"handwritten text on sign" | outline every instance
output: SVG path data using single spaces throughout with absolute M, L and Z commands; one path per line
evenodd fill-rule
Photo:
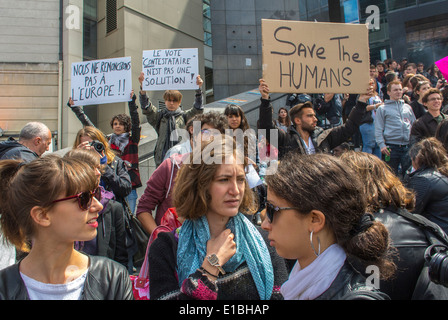
M 126 57 L 122 58 L 118 58 L 72 63 L 71 86 L 71 96 L 76 106 L 122 102 L 129 101 L 132 88 L 131 57 Z
M 274 20 L 262 19 L 263 60 L 263 77 L 269 85 L 270 91 L 289 93 L 295 92 L 304 93 L 362 93 L 366 91 L 369 81 L 369 59 L 368 30 L 367 25 L 351 24 Z
M 197 89 L 196 78 L 198 75 L 198 48 L 170 49 L 149 50 L 143 51 L 142 69 L 145 76 L 142 86 L 143 90 L 155 91 L 158 90 L 184 90 Z

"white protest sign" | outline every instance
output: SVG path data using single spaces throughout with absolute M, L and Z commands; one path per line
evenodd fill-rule
M 189 90 L 198 89 L 196 82 L 196 78 L 198 75 L 198 48 L 184 48 L 182 49 L 169 49 L 147 50 L 143 51 L 142 68 L 145 77 L 142 86 L 143 90 L 153 91 L 162 90 Z
M 71 95 L 75 106 L 91 105 L 131 101 L 130 95 L 132 90 L 132 82 L 131 57 L 124 57 L 122 58 L 117 58 L 79 62 L 72 64 L 71 79 Z

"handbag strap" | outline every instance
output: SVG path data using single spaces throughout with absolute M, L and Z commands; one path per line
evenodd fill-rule
M 140 270 L 137 282 L 137 287 L 141 287 L 144 286 L 146 280 L 149 279 L 149 267 L 148 269 L 149 264 L 148 257 L 150 249 L 150 247 L 153 242 L 157 237 L 160 232 L 168 232 L 172 231 L 170 228 L 164 225 L 159 225 L 161 226 L 156 227 L 151 234 L 150 238 L 149 238 L 146 250 L 145 257 Z

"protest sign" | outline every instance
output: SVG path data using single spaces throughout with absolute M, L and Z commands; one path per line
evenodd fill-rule
M 130 95 L 132 90 L 131 57 L 124 57 L 122 58 L 116 58 L 72 63 L 71 82 L 71 95 L 75 106 L 79 106 L 131 101 Z
M 142 86 L 143 90 L 153 91 L 162 90 L 184 90 L 199 89 L 195 82 L 198 75 L 198 48 L 185 48 L 183 49 L 169 49 L 147 50 L 143 51 L 142 68 L 145 77 Z
M 369 83 L 369 53 L 368 30 L 367 26 L 363 24 L 326 23 L 262 19 L 262 38 L 263 78 L 268 84 L 271 92 L 292 93 L 351 93 L 355 94 L 365 92 Z

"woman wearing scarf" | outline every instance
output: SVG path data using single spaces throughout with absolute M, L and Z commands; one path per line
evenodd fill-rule
M 142 112 L 146 117 L 148 122 L 155 130 L 158 136 L 154 152 L 154 160 L 157 168 L 161 164 L 167 151 L 176 144 L 183 141 L 179 141 L 179 137 L 175 135 L 175 129 L 184 129 L 188 120 L 195 115 L 203 112 L 202 93 L 201 89 L 203 82 L 199 74 L 196 79 L 196 84 L 200 87 L 196 90 L 194 106 L 188 110 L 184 111 L 181 106 L 182 98 L 182 94 L 177 90 L 165 90 L 163 97 L 165 103 L 166 109 L 160 109 L 152 104 L 145 91 L 140 91 L 140 103 L 142 108 Z M 142 72 L 139 78 L 140 88 L 144 79 L 144 73 Z M 172 133 L 174 133 L 172 138 Z
M 266 177 L 268 188 L 266 217 L 261 227 L 269 232 L 270 243 L 282 258 L 297 260 L 287 280 L 280 288 L 285 300 L 346 300 L 357 299 L 377 300 L 388 299 L 387 295 L 376 290 L 372 284 L 354 268 L 352 262 L 362 265 L 364 272 L 368 266 L 377 271 L 373 276 L 388 278 L 395 273 L 395 265 L 388 259 L 389 247 L 388 231 L 382 223 L 374 220 L 372 215 L 366 214 L 367 200 L 359 179 L 339 158 L 325 154 L 303 155 L 292 153 L 280 162 L 277 172 Z
M 287 273 L 284 259 L 280 258 L 266 243 L 266 233 L 252 224 L 243 214 L 254 212 L 255 203 L 245 178 L 246 158 L 237 150 L 233 138 L 222 135 L 203 145 L 201 152 L 192 152 L 189 163 L 184 164 L 178 173 L 173 193 L 173 203 L 180 218 L 186 219 L 178 231 L 161 233 L 151 246 L 149 256 L 150 299 L 218 300 L 223 299 L 240 300 L 258 300 L 281 299 L 278 288 L 286 279 Z

